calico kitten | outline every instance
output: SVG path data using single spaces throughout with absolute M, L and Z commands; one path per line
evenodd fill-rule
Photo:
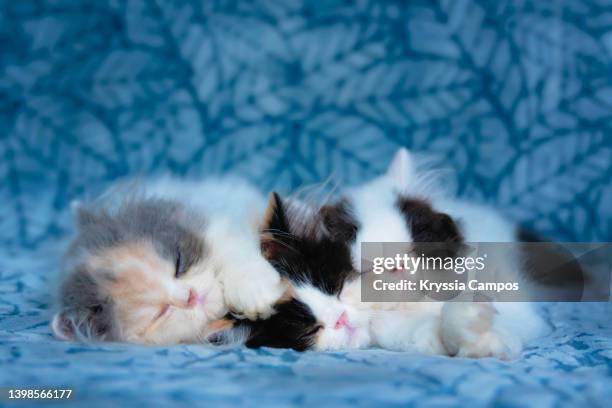
M 277 304 L 277 313 L 269 319 L 252 322 L 241 321 L 237 324 L 250 330 L 247 346 L 289 347 L 298 350 L 330 350 L 372 347 L 468 357 L 484 357 L 513 358 L 520 352 L 523 342 L 542 334 L 546 326 L 529 303 L 404 302 L 400 303 L 361 303 L 359 266 L 361 242 L 407 242 L 417 249 L 420 242 L 442 242 L 452 255 L 459 251 L 465 239 L 475 241 L 511 239 L 512 234 L 503 228 L 514 228 L 494 212 L 487 209 L 474 210 L 465 204 L 433 200 L 419 189 L 418 179 L 410 167 L 410 157 L 404 149 L 398 153 L 387 174 L 363 186 L 350 190 L 335 204 L 323 206 L 319 211 L 307 211 L 313 215 L 308 223 L 303 220 L 305 212 L 289 200 L 283 203 L 278 196 L 273 196 L 266 219 L 268 231 L 262 238 L 264 253 L 281 274 L 293 283 L 292 300 Z M 508 272 L 518 276 L 518 267 L 508 259 Z M 479 234 L 479 225 L 485 227 L 486 234 Z M 469 217 L 470 212 L 479 216 L 475 219 Z
M 166 344 L 203 341 L 212 330 L 210 324 L 230 311 L 245 318 L 266 317 L 271 314 L 273 305 L 286 289 L 278 274 L 260 254 L 259 229 L 265 202 L 260 193 L 244 181 L 236 179 L 211 179 L 201 182 L 182 181 L 169 177 L 138 184 L 123 184 L 115 187 L 93 203 L 74 205 L 78 232 L 66 255 L 63 280 L 59 294 L 60 310 L 53 319 L 52 328 L 58 338 L 65 339 L 121 341 L 152 344 Z

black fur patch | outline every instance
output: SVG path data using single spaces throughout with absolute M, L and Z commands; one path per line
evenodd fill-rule
M 285 348 L 289 348 L 299 351 L 304 351 L 312 347 L 315 342 L 316 336 L 318 331 L 321 327 L 307 305 L 297 300 L 293 299 L 289 301 L 282 303 L 276 305 L 276 313 L 269 318 L 264 320 L 250 321 L 244 320 L 238 321 L 238 326 L 247 326 L 251 332 L 245 346 L 252 348 L 266 347 Z
M 572 291 L 571 298 L 576 301 L 580 301 L 583 289 L 587 281 L 587 277 L 580 264 L 571 253 L 562 246 L 546 240 L 531 231 L 519 227 L 516 232 L 516 236 L 519 243 L 519 248 L 522 254 L 524 261 L 524 270 L 530 280 L 546 286 L 568 289 Z
M 429 256 L 453 257 L 456 256 L 463 246 L 463 236 L 458 226 L 450 216 L 444 213 L 436 212 L 429 203 L 423 200 L 399 196 L 396 203 L 397 207 L 403 215 L 413 238 L 416 253 L 425 253 Z M 435 243 L 437 246 L 427 245 L 419 246 L 418 243 Z
M 545 242 L 546 240 L 542 237 L 532 231 L 525 228 L 520 227 L 516 229 L 516 233 L 515 233 L 517 241 L 522 242 Z
M 352 214 L 348 201 L 343 200 L 335 204 L 323 206 L 319 212 L 319 216 L 329 235 L 332 240 L 348 243 L 352 243 L 356 240 L 357 232 L 359 228 L 359 224 Z

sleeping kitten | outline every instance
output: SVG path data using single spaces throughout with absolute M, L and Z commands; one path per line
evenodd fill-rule
M 522 348 L 522 343 L 541 334 L 546 326 L 529 303 L 404 302 L 400 303 L 362 303 L 359 268 L 361 242 L 407 242 L 417 246 L 419 242 L 445 242 L 450 251 L 455 251 L 467 236 L 470 241 L 511 240 L 513 226 L 488 209 L 475 210 L 466 204 L 437 201 L 435 207 L 417 184 L 418 179 L 410 166 L 410 156 L 403 150 L 398 153 L 387 174 L 363 186 L 348 191 L 344 198 L 335 204 L 323 206 L 318 212 L 304 211 L 302 203 L 284 202 L 274 195 L 266 216 L 267 233 L 262 238 L 264 252 L 277 270 L 293 284 L 290 300 L 277 304 L 277 313 L 268 319 L 237 324 L 250 330 L 247 345 L 252 347 L 267 346 L 300 349 L 329 350 L 380 347 L 393 350 L 410 350 L 435 354 L 475 357 L 491 356 L 506 359 L 516 357 Z M 508 272 L 518 277 L 520 267 L 508 260 Z M 479 236 L 478 224 L 487 228 Z M 441 212 L 438 207 L 449 211 L 453 217 Z M 314 214 L 308 223 L 303 218 L 309 214 Z M 477 218 L 469 218 L 470 210 Z M 460 226 L 454 219 L 462 220 Z
M 270 316 L 273 305 L 285 290 L 279 275 L 260 254 L 259 229 L 265 205 L 263 198 L 252 186 L 239 179 L 212 179 L 200 182 L 163 178 L 139 184 L 120 184 L 91 204 L 75 204 L 74 209 L 78 231 L 67 253 L 63 280 L 60 291 L 60 310 L 53 319 L 52 328 L 57 337 L 64 339 L 86 339 L 156 344 L 203 341 L 212 329 L 208 324 L 223 316 L 229 311 L 250 319 Z

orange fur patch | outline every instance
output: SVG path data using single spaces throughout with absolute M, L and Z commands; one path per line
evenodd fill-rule
M 286 289 L 285 291 L 277 301 L 276 303 L 285 303 L 290 301 L 296 297 L 296 295 L 295 290 L 293 286 L 287 278 L 282 277 L 281 280 L 282 284 L 286 285 Z
M 233 327 L 235 323 L 231 320 L 227 319 L 220 319 L 210 323 L 207 328 L 210 332 L 211 333 L 217 332 L 223 330 L 229 329 Z

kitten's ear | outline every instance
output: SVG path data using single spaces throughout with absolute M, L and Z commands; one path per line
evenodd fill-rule
M 262 230 L 265 231 L 267 230 L 283 232 L 289 232 L 288 223 L 287 223 L 284 205 L 278 193 L 272 192 L 269 197 L 268 205 L 265 212 L 262 224 Z
M 74 325 L 71 320 L 67 317 L 65 312 L 62 311 L 55 314 L 51 322 L 51 327 L 54 334 L 56 338 L 66 341 L 72 341 L 76 338 Z
M 411 154 L 407 149 L 402 147 L 396 153 L 386 172 L 386 176 L 392 183 L 395 188 L 399 190 L 404 190 L 408 188 L 414 176 L 416 170 L 413 158 Z
M 285 242 L 290 231 L 288 225 L 284 206 L 280 196 L 275 192 L 271 193 L 262 224 L 261 243 L 261 251 L 265 258 L 269 260 L 277 258 L 280 250 L 286 246 Z

